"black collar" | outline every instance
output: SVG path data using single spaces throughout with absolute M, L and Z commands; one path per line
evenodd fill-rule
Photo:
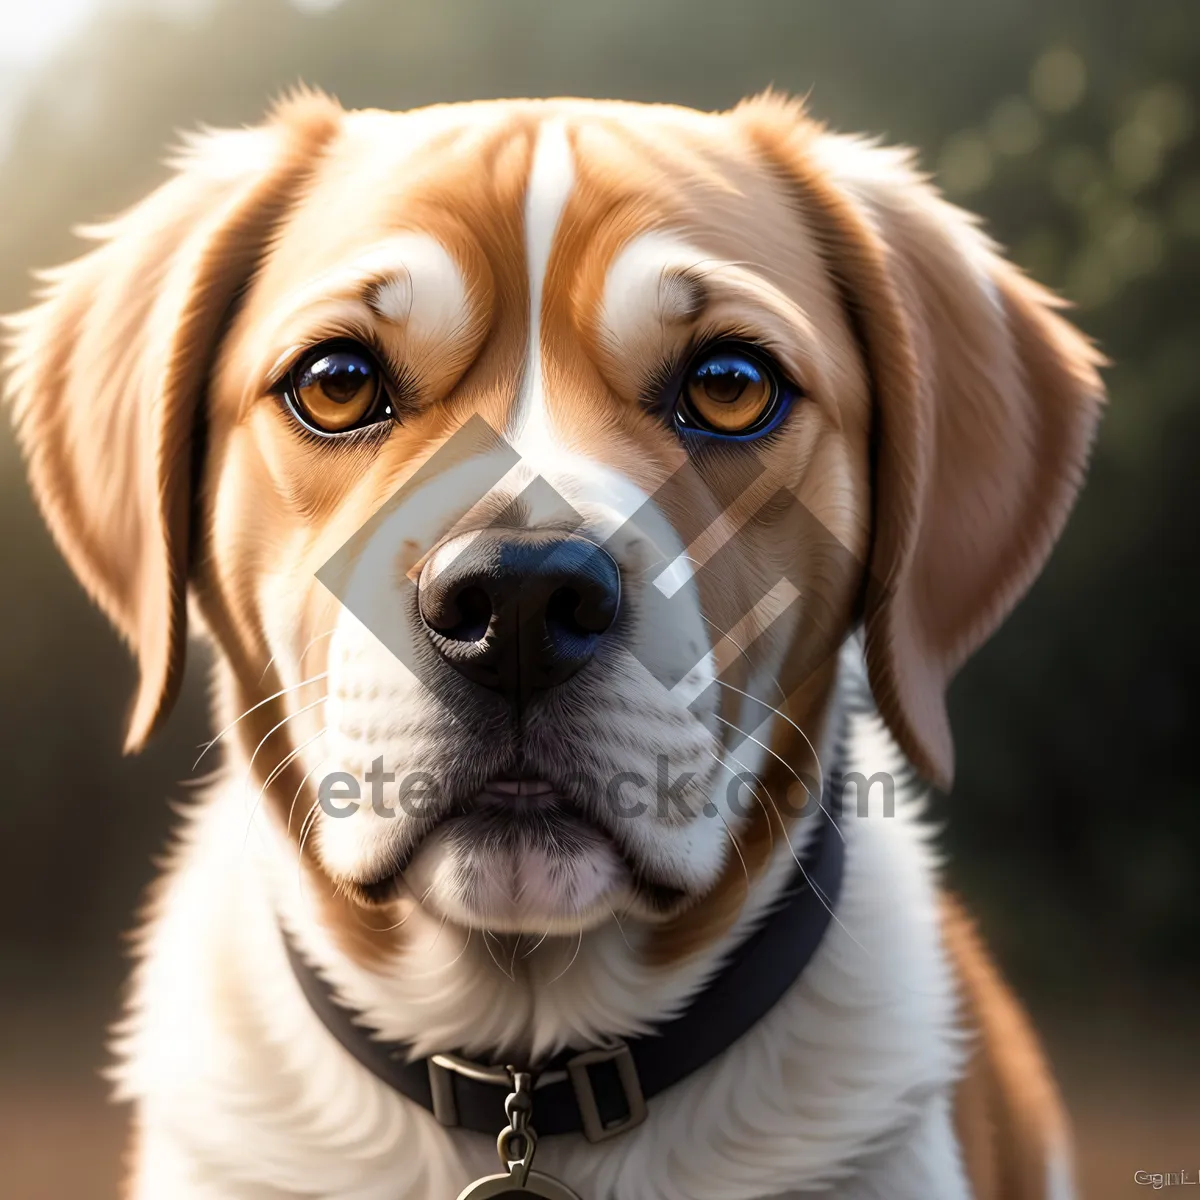
M 844 861 L 843 835 L 827 797 L 842 795 L 834 777 L 821 800 L 825 806 L 791 887 L 760 927 L 734 950 L 723 967 L 680 1015 L 663 1023 L 650 1033 L 579 1052 L 567 1051 L 539 1065 L 535 1072 L 536 1127 L 540 1136 L 583 1132 L 590 1141 L 601 1141 L 636 1126 L 646 1117 L 646 1102 L 712 1061 L 763 1018 L 798 978 L 813 957 L 831 921 L 841 887 Z M 390 1087 L 430 1111 L 445 1125 L 494 1135 L 506 1124 L 505 1099 L 512 1089 L 510 1067 L 478 1064 L 449 1053 L 412 1061 L 407 1043 L 379 1041 L 354 1013 L 338 1002 L 329 983 L 305 960 L 285 934 L 288 958 L 305 997 L 326 1028 L 356 1060 Z

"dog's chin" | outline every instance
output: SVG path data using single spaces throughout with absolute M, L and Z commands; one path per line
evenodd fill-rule
M 435 916 L 466 928 L 477 928 L 499 933 L 578 934 L 625 913 L 651 920 L 673 914 L 689 901 L 689 890 L 660 875 L 625 849 L 615 832 L 544 782 L 497 782 L 433 820 L 385 875 L 366 882 L 344 879 L 342 884 L 369 903 L 386 902 L 404 894 Z
M 602 818 L 543 780 L 494 779 L 470 799 L 456 802 L 407 828 L 392 827 L 400 835 L 390 851 L 377 844 L 371 856 L 376 868 L 335 869 L 327 857 L 324 864 L 332 880 L 350 895 L 371 906 L 408 898 L 433 916 L 465 928 L 512 934 L 575 935 L 626 914 L 651 921 L 669 918 L 695 899 L 695 882 L 682 882 L 656 867 Z
M 474 813 L 447 821 L 423 842 L 405 873 L 406 882 L 424 908 L 462 927 L 486 929 L 498 933 L 575 934 L 611 919 L 613 911 L 628 905 L 632 897 L 631 873 L 614 845 L 601 833 L 572 818 L 557 815 L 552 821 L 515 821 L 502 827 L 482 814 Z

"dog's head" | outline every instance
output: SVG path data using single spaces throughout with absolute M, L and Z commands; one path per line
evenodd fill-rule
M 897 742 L 920 772 L 944 786 L 953 768 L 944 692 L 950 677 L 1028 586 L 1059 532 L 1079 482 L 1100 402 L 1095 356 L 1042 291 L 999 258 L 969 218 L 940 200 L 899 153 L 828 133 L 790 104 L 768 96 L 715 116 L 672 108 L 565 101 L 470 104 L 406 113 L 348 112 L 309 94 L 283 104 L 261 128 L 198 138 L 163 188 L 96 233 L 100 246 L 52 275 L 43 302 L 16 320 L 10 391 L 34 489 L 59 544 L 87 588 L 135 649 L 141 673 L 127 744 L 136 749 L 165 717 L 180 682 L 188 607 L 220 650 L 229 740 L 279 823 L 305 850 L 314 872 L 351 904 L 392 903 L 399 892 L 461 925 L 537 932 L 594 926 L 619 908 L 692 934 L 728 918 L 771 843 L 772 821 L 813 761 L 843 639 L 861 621 L 872 692 Z

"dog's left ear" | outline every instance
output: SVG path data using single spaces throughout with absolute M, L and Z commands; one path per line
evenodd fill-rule
M 297 196 L 323 145 L 336 129 L 341 109 L 317 93 L 303 93 L 282 104 L 261 128 L 201 135 L 191 144 L 170 180 L 124 215 L 88 233 L 102 244 L 83 257 L 47 274 L 42 302 L 9 320 L 8 392 L 34 495 L 61 550 L 87 590 L 132 647 L 138 659 L 140 680 L 127 728 L 126 751 L 137 750 L 170 710 L 181 680 L 184 659 L 194 432 L 211 362 L 231 306 L 256 269 L 273 229 Z
M 953 675 L 1017 602 L 1042 568 L 1079 488 L 1104 396 L 1097 369 L 1103 360 L 1089 342 L 1054 312 L 1061 303 L 1000 257 L 969 215 L 945 202 L 912 167 L 907 153 L 828 133 L 792 104 L 770 96 L 749 102 L 734 112 L 794 195 L 800 217 L 814 232 L 863 346 L 873 390 L 873 532 L 864 610 L 865 650 L 870 683 L 881 714 L 916 770 L 943 789 L 952 784 L 954 755 L 944 693 Z

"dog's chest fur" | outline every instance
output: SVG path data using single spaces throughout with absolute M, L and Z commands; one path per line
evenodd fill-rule
M 846 874 L 835 920 L 804 975 L 768 1017 L 713 1064 L 652 1102 L 645 1125 L 597 1147 L 578 1137 L 548 1138 L 538 1147 L 536 1167 L 568 1182 L 584 1199 L 745 1200 L 829 1187 L 835 1196 L 952 1197 L 967 1195 L 950 1116 L 950 1094 L 961 1060 L 952 975 L 941 945 L 934 860 L 918 797 L 899 788 L 895 815 L 845 816 Z M 278 888 L 303 890 L 297 872 L 263 870 L 267 834 L 247 822 L 248 796 L 236 781 L 220 786 L 204 804 L 166 889 L 159 916 L 150 928 L 117 1073 L 122 1096 L 137 1101 L 142 1166 L 135 1197 L 335 1197 L 351 1200 L 454 1197 L 469 1179 L 496 1170 L 494 1142 L 486 1136 L 442 1129 L 427 1112 L 398 1096 L 352 1060 L 309 1010 L 287 965 L 277 923 Z M 893 747 L 873 717 L 852 719 L 847 769 L 902 771 Z M 575 963 L 581 995 L 604 975 L 582 958 Z M 460 1004 L 479 983 L 463 958 Z M 437 1003 L 454 1007 L 454 988 L 442 975 Z M 507 981 L 494 966 L 491 993 L 502 998 Z

